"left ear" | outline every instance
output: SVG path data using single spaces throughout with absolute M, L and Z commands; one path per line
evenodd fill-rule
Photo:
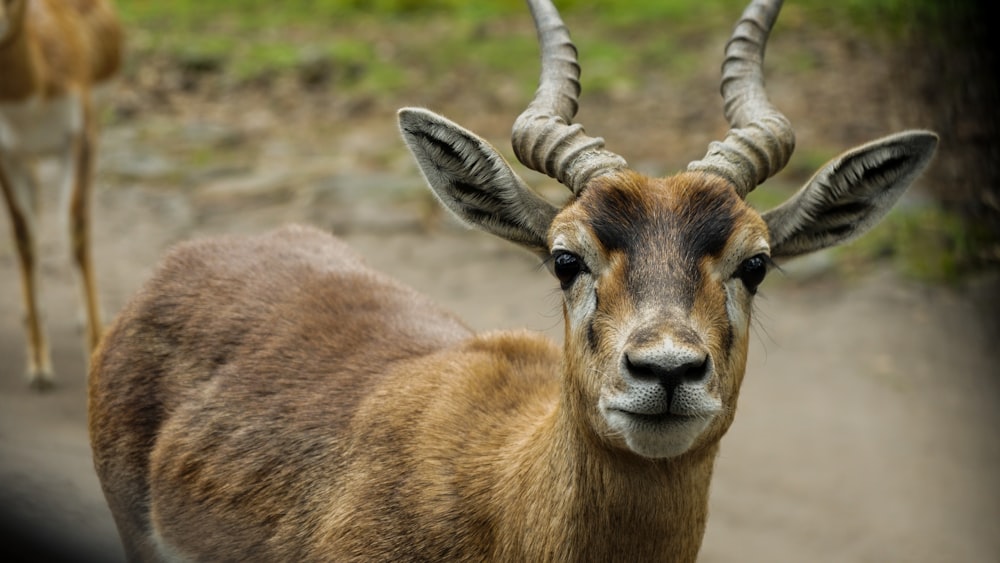
M 935 152 L 939 136 L 929 131 L 911 130 L 884 137 L 847 151 L 823 166 L 792 198 L 762 215 L 771 233 L 771 252 L 773 258 L 786 258 L 804 254 L 846 242 L 865 233 L 880 221 L 909 186 L 928 165 Z
M 497 150 L 480 137 L 439 115 L 421 108 L 403 108 L 397 113 L 403 139 L 414 156 L 428 183 L 440 201 L 461 220 L 465 223 L 520 245 L 543 257 L 548 257 L 547 231 L 558 209 L 531 190 L 517 175 Z

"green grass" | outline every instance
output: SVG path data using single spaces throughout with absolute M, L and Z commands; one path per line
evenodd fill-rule
M 328 0 L 288 0 L 278 3 L 260 0 L 117 0 L 118 7 L 127 20 L 136 23 L 158 22 L 176 28 L 198 27 L 209 20 L 235 17 L 249 21 L 281 23 L 314 23 L 321 24 L 348 19 L 416 17 L 443 15 L 461 21 L 486 21 L 500 16 L 523 15 L 526 11 L 524 0 Z M 939 21 L 953 13 L 972 10 L 976 0 L 841 0 L 837 2 L 826 0 L 800 0 L 786 3 L 785 10 L 800 11 L 807 15 L 843 20 L 875 28 L 899 28 L 917 20 Z M 670 21 L 686 25 L 721 18 L 729 20 L 745 6 L 745 0 L 637 0 L 630 2 L 615 0 L 563 0 L 555 3 L 566 17 L 579 13 L 590 15 L 598 14 L 612 25 L 628 25 L 641 22 Z
M 223 73 L 227 82 L 237 84 L 286 73 L 298 73 L 306 80 L 331 80 L 348 89 L 355 87 L 373 94 L 390 94 L 405 88 L 406 69 L 417 63 L 442 73 L 473 64 L 523 77 L 524 89 L 530 92 L 536 71 L 526 71 L 522 62 L 537 56 L 534 32 L 523 23 L 528 13 L 522 0 L 288 0 L 278 3 L 259 0 L 118 0 L 119 9 L 128 26 L 134 56 L 158 55 L 172 58 L 187 70 Z M 587 36 L 580 55 L 588 61 L 585 87 L 593 93 L 628 86 L 622 77 L 652 62 L 682 74 L 693 70 L 691 60 L 677 44 L 686 37 L 715 33 L 730 26 L 744 5 L 744 0 L 640 0 L 624 3 L 617 0 L 563 0 L 557 5 L 576 31 Z M 781 22 L 793 30 L 804 22 L 818 21 L 860 29 L 865 33 L 903 33 L 919 21 L 931 21 L 945 10 L 937 0 L 804 0 L 786 3 Z M 807 68 L 817 63 L 806 53 L 785 63 Z M 374 48 L 382 42 L 396 43 L 396 52 L 386 57 Z M 953 0 L 946 6 L 962 6 L 972 0 Z
M 928 283 L 955 283 L 984 264 L 981 249 L 989 248 L 991 243 L 988 229 L 956 213 L 934 206 L 897 207 L 873 230 L 848 246 L 838 248 L 836 252 L 839 270 L 847 274 L 866 271 L 873 264 L 886 260 L 891 261 L 898 272 L 911 279 Z

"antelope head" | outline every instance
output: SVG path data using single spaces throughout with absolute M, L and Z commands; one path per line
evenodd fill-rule
M 785 167 L 795 146 L 790 122 L 767 99 L 762 72 L 765 44 L 781 5 L 781 0 L 757 0 L 745 10 L 726 46 L 721 85 L 725 115 L 731 127 L 724 140 L 710 144 L 706 156 L 667 178 L 649 178 L 629 169 L 624 158 L 605 149 L 603 139 L 586 135 L 581 125 L 573 123 L 580 89 L 576 50 L 557 11 L 548 0 L 529 0 L 540 43 L 542 76 L 535 97 L 513 125 L 512 145 L 521 164 L 558 180 L 575 194 L 560 210 L 531 190 L 496 150 L 477 135 L 428 110 L 407 108 L 398 112 L 402 134 L 428 182 L 442 203 L 465 223 L 518 244 L 542 256 L 561 286 L 564 299 L 565 337 L 563 404 L 587 431 L 612 448 L 651 458 L 674 457 L 714 445 L 731 424 L 745 368 L 753 296 L 773 263 L 851 240 L 876 224 L 930 161 L 938 143 L 935 133 L 907 130 L 849 150 L 822 167 L 798 192 L 777 208 L 761 213 L 744 201 L 749 192 Z

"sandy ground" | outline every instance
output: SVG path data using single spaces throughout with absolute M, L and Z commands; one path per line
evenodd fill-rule
M 735 424 L 724 440 L 712 491 L 710 520 L 701 558 L 704 562 L 1000 562 L 1000 370 L 995 366 L 1000 332 L 1000 278 L 994 275 L 967 280 L 955 287 L 931 287 L 904 279 L 886 266 L 850 280 L 793 267 L 766 280 L 756 308 L 750 363 Z M 461 230 L 435 212 L 429 197 L 412 195 L 421 181 L 395 135 L 392 112 L 374 113 L 366 123 L 329 127 L 312 136 L 281 123 L 285 118 L 263 98 L 201 112 L 174 105 L 170 112 L 141 112 L 137 118 L 115 122 L 104 132 L 94 207 L 95 251 L 103 306 L 109 321 L 148 275 L 161 251 L 177 240 L 222 232 L 257 232 L 291 221 L 311 223 L 345 236 L 373 263 L 432 295 L 479 329 L 526 326 L 561 338 L 560 304 L 555 282 L 525 254 L 487 236 Z M 56 204 L 47 204 L 42 233 L 42 290 L 59 387 L 40 395 L 25 385 L 22 305 L 7 216 L 0 216 L 0 466 L 0 516 L 12 554 L 15 538 L 46 554 L 29 560 L 117 561 L 123 559 L 116 532 L 92 468 L 86 430 L 85 368 L 77 298 Z M 773 81 L 794 123 L 802 123 L 800 146 L 861 141 L 900 126 L 877 120 L 897 97 L 849 95 L 869 82 L 884 84 L 892 72 L 863 50 L 852 62 L 868 64 L 848 81 Z M 654 137 L 685 120 L 673 114 L 650 120 L 633 114 L 633 153 L 640 165 L 662 152 L 678 163 L 701 155 L 664 149 L 681 143 L 701 151 L 702 139 Z M 436 107 L 476 129 L 499 142 L 514 113 L 495 118 L 461 107 Z M 626 132 L 609 125 L 616 118 L 591 110 L 596 129 L 620 146 Z M 826 130 L 813 119 L 815 108 L 847 117 L 843 129 Z M 213 165 L 190 166 L 191 155 L 177 146 L 209 151 Z

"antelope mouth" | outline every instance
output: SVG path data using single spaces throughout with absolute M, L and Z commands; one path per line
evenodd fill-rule
M 660 427 L 676 427 L 698 423 L 707 424 L 722 410 L 722 404 L 718 398 L 710 396 L 704 385 L 682 385 L 671 392 L 659 386 L 643 386 L 635 385 L 623 393 L 603 398 L 600 405 L 607 418 L 630 427 L 650 429 Z
M 616 419 L 635 430 L 658 431 L 677 429 L 692 426 L 701 426 L 706 425 L 714 418 L 715 412 L 679 413 L 669 409 L 661 412 L 638 412 L 621 409 L 609 409 L 607 413 L 610 419 Z
M 694 415 L 673 413 L 669 410 L 659 413 L 645 413 L 633 412 L 619 409 L 617 412 L 640 423 L 656 425 L 678 423 L 685 423 L 695 420 L 710 417 Z
M 613 434 L 623 441 L 622 445 L 634 453 L 647 458 L 669 458 L 681 455 L 690 449 L 710 424 L 714 416 L 710 414 L 691 415 L 687 414 L 677 414 L 668 410 L 660 413 L 641 413 L 617 409 L 610 409 L 605 411 L 606 420 Z

